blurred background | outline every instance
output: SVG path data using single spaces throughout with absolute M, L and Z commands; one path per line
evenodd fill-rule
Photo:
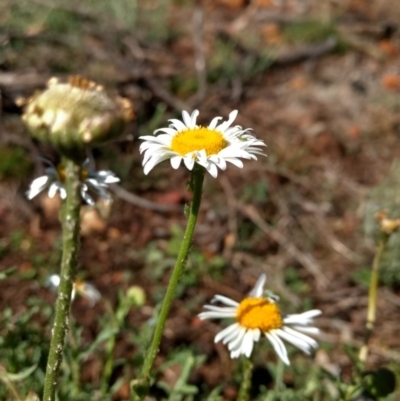
M 136 373 L 155 308 L 162 299 L 169 272 L 174 263 L 185 222 L 182 209 L 189 196 L 185 186 L 189 174 L 184 168 L 174 171 L 166 161 L 143 176 L 138 136 L 149 134 L 186 110 L 200 109 L 199 123 L 206 124 L 215 116 L 227 117 L 231 110 L 239 109 L 238 123 L 266 142 L 268 158 L 246 163 L 242 170 L 230 166 L 215 179 L 207 177 L 193 249 L 168 324 L 158 361 L 160 378 L 167 387 L 154 389 L 155 399 L 162 399 L 179 377 L 182 355 L 195 355 L 188 382 L 200 389 L 199 400 L 218 386 L 222 399 L 234 400 L 240 380 L 225 348 L 212 342 L 220 326 L 214 322 L 201 322 L 195 317 L 216 292 L 238 300 L 249 291 L 262 271 L 268 274 L 269 289 L 280 295 L 283 310 L 290 314 L 309 308 L 320 308 L 321 347 L 313 360 L 291 349 L 293 365 L 281 379 L 285 388 L 295 392 L 293 400 L 321 393 L 316 399 L 330 399 L 317 372 L 320 367 L 340 374 L 344 381 L 352 379 L 353 357 L 362 342 L 366 315 L 369 274 L 376 243 L 375 212 L 385 208 L 392 218 L 400 217 L 400 7 L 393 0 L 95 0 L 1 0 L 0 25 L 0 365 L 13 374 L 36 365 L 28 380 L 16 383 L 23 394 L 30 390 L 41 392 L 55 293 L 48 288 L 48 276 L 58 272 L 60 257 L 59 201 L 43 194 L 29 202 L 24 195 L 33 179 L 44 173 L 40 155 L 57 164 L 58 156 L 50 146 L 33 142 L 21 122 L 23 99 L 44 88 L 49 78 L 80 74 L 133 101 L 136 118 L 122 138 L 91 153 L 98 169 L 112 169 L 121 179 L 112 205 L 99 202 L 95 209 L 82 209 L 82 241 L 78 277 L 95 285 L 102 297 L 94 306 L 83 296 L 73 301 L 73 326 L 61 393 L 73 382 L 77 400 L 96 399 L 97 389 L 101 384 L 105 341 L 111 334 L 98 335 L 114 324 L 113 313 L 125 303 L 128 289 L 136 285 L 147 298 L 126 311 L 125 321 L 118 326 L 112 372 L 107 381 L 107 394 L 115 400 L 128 400 L 129 380 Z M 400 239 L 398 233 L 392 237 L 384 261 L 378 298 L 378 321 L 371 345 L 369 367 L 387 366 L 400 373 Z M 253 375 L 254 398 L 263 393 L 258 386 L 271 387 L 275 354 L 265 343 L 256 354 L 257 374 Z M 6 386 L 0 381 L 0 400 L 7 396 Z

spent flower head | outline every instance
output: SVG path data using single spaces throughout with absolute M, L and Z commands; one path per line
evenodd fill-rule
M 133 118 L 133 109 L 129 100 L 119 97 L 115 97 L 108 95 L 102 86 L 79 76 L 72 76 L 67 83 L 61 83 L 55 77 L 49 80 L 47 89 L 32 96 L 28 101 L 22 118 L 34 137 L 42 141 L 51 143 L 64 153 L 68 151 L 70 155 L 75 151 L 89 145 L 103 143 L 120 135 L 126 123 Z
M 242 168 L 243 164 L 240 158 L 257 160 L 256 155 L 265 155 L 260 147 L 266 146 L 263 141 L 258 139 L 250 133 L 251 129 L 244 129 L 240 126 L 231 126 L 237 115 L 237 110 L 231 112 L 228 120 L 220 123 L 221 117 L 215 117 L 208 126 L 200 126 L 195 123 L 200 112 L 196 110 L 190 115 L 185 111 L 181 112 L 183 121 L 176 119 L 169 120 L 171 123 L 169 127 L 158 129 L 153 133 L 164 132 L 159 135 L 142 136 L 143 142 L 140 147 L 140 152 L 144 154 L 143 166 L 145 175 L 149 173 L 156 165 L 165 160 L 170 160 L 171 165 L 175 170 L 179 167 L 182 161 L 189 170 L 193 169 L 195 163 L 203 167 L 216 179 L 218 172 L 218 168 L 225 170 L 228 162 Z
M 260 340 L 261 334 L 265 335 L 282 361 L 286 364 L 290 364 L 286 348 L 282 340 L 286 340 L 307 354 L 314 348 L 318 346 L 317 342 L 306 334 L 315 335 L 319 333 L 318 328 L 309 325 L 313 323 L 313 318 L 321 314 L 321 310 L 311 310 L 300 314 L 282 315 L 274 297 L 264 296 L 264 286 L 266 279 L 266 275 L 262 274 L 255 285 L 249 296 L 238 302 L 221 295 L 217 295 L 213 298 L 212 303 L 219 302 L 225 306 L 205 305 L 204 308 L 208 310 L 199 314 L 200 319 L 234 318 L 235 322 L 218 333 L 215 338 L 216 343 L 220 341 L 227 345 L 230 352 L 231 358 L 238 358 L 241 354 L 250 357 L 255 343 Z
M 92 206 L 96 203 L 90 194 L 91 192 L 111 202 L 112 198 L 108 191 L 109 185 L 120 181 L 111 170 L 102 170 L 96 171 L 88 168 L 89 161 L 88 159 L 82 164 L 81 177 L 81 197 L 87 204 Z M 27 198 L 30 200 L 46 189 L 48 189 L 48 196 L 52 198 L 58 193 L 62 199 L 66 199 L 67 193 L 64 186 L 65 178 L 65 172 L 63 167 L 61 164 L 56 167 L 47 159 L 41 159 L 48 165 L 45 169 L 45 175 L 39 177 L 33 180 L 26 194 Z

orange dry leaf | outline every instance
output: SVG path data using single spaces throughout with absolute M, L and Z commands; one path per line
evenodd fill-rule
M 109 238 L 116 239 L 120 239 L 122 235 L 121 231 L 119 229 L 112 227 L 110 227 L 107 232 L 108 239 Z
M 255 3 L 256 6 L 259 7 L 273 7 L 274 5 L 274 4 L 273 0 L 256 0 Z
M 261 34 L 263 39 L 265 43 L 272 44 L 279 44 L 283 42 L 283 39 L 281 33 L 280 26 L 277 24 L 271 23 L 267 23 L 269 24 L 263 24 L 261 28 Z
M 359 126 L 355 124 L 353 124 L 348 128 L 347 133 L 348 136 L 353 139 L 357 139 L 359 138 L 361 134 L 361 130 Z
M 289 82 L 290 87 L 295 90 L 299 90 L 304 89 L 307 85 L 308 83 L 305 77 L 299 76 L 295 77 Z
M 392 90 L 398 90 L 400 87 L 400 78 L 398 75 L 390 74 L 391 73 L 384 75 L 382 79 L 382 86 L 387 89 Z
M 190 324 L 191 326 L 192 327 L 197 328 L 203 325 L 204 323 L 200 318 L 196 316 L 196 317 L 193 318 Z
M 379 46 L 382 51 L 387 54 L 391 56 L 397 55 L 399 50 L 393 42 L 389 40 L 383 40 L 379 42 Z
M 219 3 L 230 8 L 234 9 L 243 7 L 245 4 L 245 0 L 219 0 Z

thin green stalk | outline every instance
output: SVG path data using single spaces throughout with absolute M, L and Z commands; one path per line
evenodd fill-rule
M 183 238 L 175 266 L 171 275 L 167 290 L 164 298 L 155 329 L 152 341 L 146 353 L 145 360 L 142 369 L 140 377 L 131 383 L 133 401 L 142 400 L 148 392 L 150 381 L 150 374 L 158 352 L 168 314 L 174 297 L 176 288 L 185 267 L 192 240 L 200 206 L 204 176 L 204 169 L 196 168 L 192 171 L 191 184 L 191 188 L 193 191 L 193 198 L 189 210 L 187 227 Z
M 114 365 L 114 355 L 116 340 L 117 332 L 110 337 L 106 343 L 105 348 L 105 358 L 101 381 L 102 381 L 100 392 L 104 398 L 109 390 L 109 385 Z M 106 306 L 107 314 L 112 317 L 112 321 L 109 325 L 116 328 L 120 329 L 121 323 L 115 315 L 112 307 L 110 302 L 106 301 L 105 306 Z M 126 316 L 124 314 L 124 319 Z
M 238 396 L 237 401 L 248 401 L 249 399 L 249 394 L 251 387 L 251 381 L 252 377 L 253 365 L 252 361 L 248 358 L 243 358 L 242 361 L 242 371 L 243 371 L 241 379 L 241 383 Z
M 44 385 L 43 401 L 54 401 L 60 366 L 62 361 L 65 337 L 68 331 L 69 325 L 69 316 L 73 284 L 75 277 L 75 270 L 77 262 L 77 254 L 79 246 L 80 210 L 81 199 L 80 192 L 80 179 L 81 169 L 80 165 L 64 157 L 63 162 L 66 176 L 65 181 L 65 185 L 67 196 L 62 205 L 61 211 L 62 239 L 63 245 L 60 276 L 60 282 L 56 304 L 55 319 L 53 327 Z
M 276 394 L 279 394 L 284 388 L 284 374 L 285 366 L 282 360 L 279 357 L 277 364 L 276 363 L 275 378 L 275 382 L 274 389 Z
M 376 319 L 377 301 L 377 292 L 379 280 L 379 271 L 381 259 L 386 247 L 390 234 L 382 231 L 380 237 L 376 253 L 373 261 L 371 274 L 369 287 L 368 304 L 367 320 L 366 325 L 366 329 L 364 338 L 363 345 L 360 350 L 359 355 L 359 361 L 365 365 L 367 359 L 369 348 L 369 342 L 375 323 Z

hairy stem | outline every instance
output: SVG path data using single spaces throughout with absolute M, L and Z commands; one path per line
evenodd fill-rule
M 252 373 L 253 369 L 253 364 L 252 362 L 249 358 L 245 357 L 242 360 L 242 374 L 241 379 L 242 379 L 237 400 L 238 401 L 248 401 L 249 399 L 249 394 L 251 386 Z
M 72 292 L 79 245 L 80 209 L 81 200 L 80 191 L 80 165 L 64 157 L 63 162 L 66 176 L 65 181 L 65 185 L 67 196 L 62 204 L 61 213 L 62 235 L 62 255 L 59 287 L 55 313 L 55 319 L 53 327 L 44 385 L 43 401 L 54 401 L 60 366 L 62 361 L 65 337 L 68 331 L 69 325 L 69 316 Z
M 192 173 L 191 182 L 191 188 L 193 192 L 193 198 L 189 210 L 187 226 L 181 245 L 175 266 L 171 275 L 167 290 L 164 298 L 155 329 L 151 344 L 146 353 L 145 359 L 140 377 L 131 382 L 132 396 L 132 401 L 142 400 L 148 392 L 150 381 L 150 374 L 155 361 L 170 308 L 175 295 L 175 290 L 185 267 L 192 240 L 200 206 L 204 176 L 204 169 L 200 168 L 195 168 Z

